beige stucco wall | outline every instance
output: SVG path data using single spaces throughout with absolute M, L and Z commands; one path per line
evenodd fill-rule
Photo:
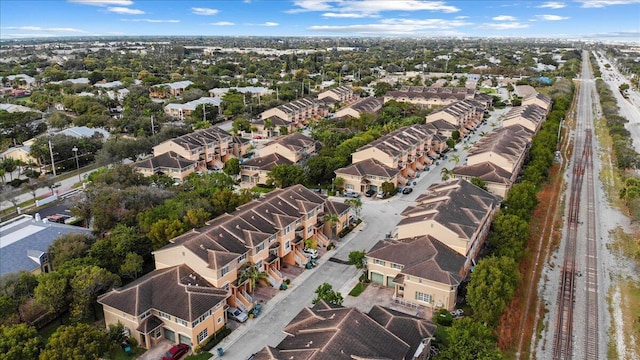
M 394 158 L 387 154 L 374 147 L 368 148 L 363 150 L 352 153 L 352 163 L 356 163 L 368 159 L 374 159 L 389 167 L 393 168 L 397 168 L 397 162 L 394 163 Z
M 168 140 L 158 145 L 154 146 L 153 150 L 154 156 L 156 156 L 172 151 L 176 153 L 186 159 L 193 160 L 198 160 L 199 156 L 199 152 L 197 151 L 193 154 L 189 151 L 183 147 L 177 144 L 171 140 Z
M 511 160 L 501 155 L 501 154 L 490 151 L 485 152 L 472 155 L 467 158 L 467 165 L 469 166 L 487 162 L 493 163 L 495 165 L 512 173 L 514 172 L 515 163 Z
M 531 121 L 525 119 L 521 117 L 516 117 L 516 118 L 505 120 L 503 122 L 503 127 L 505 127 L 517 125 L 521 125 L 526 128 L 535 132 L 537 132 L 537 127 L 535 123 Z
M 425 235 L 430 235 L 442 242 L 458 253 L 466 256 L 468 244 L 467 240 L 461 238 L 455 233 L 448 228 L 437 222 L 432 220 L 428 220 L 402 225 L 403 226 L 398 225 L 397 230 L 398 238 L 408 238 Z
M 279 155 L 295 163 L 297 163 L 302 158 L 296 154 L 297 153 L 279 143 L 275 143 L 264 147 L 259 151 L 259 156 L 263 157 L 274 153 Z

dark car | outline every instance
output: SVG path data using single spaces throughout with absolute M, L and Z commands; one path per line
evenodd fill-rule
M 402 191 L 403 194 L 410 194 L 413 190 L 413 188 L 409 187 L 405 187 Z
M 183 343 L 179 343 L 171 348 L 164 356 L 162 359 L 165 360 L 172 360 L 181 358 L 184 355 L 189 351 L 189 347 L 188 345 Z
M 366 197 L 371 197 L 375 195 L 376 193 L 376 191 L 372 189 L 370 189 L 366 191 L 365 194 Z

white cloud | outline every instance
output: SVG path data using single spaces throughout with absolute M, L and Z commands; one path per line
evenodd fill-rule
M 554 15 L 550 15 L 546 14 L 544 15 L 536 15 L 535 17 L 538 19 L 546 21 L 556 21 L 565 20 L 569 19 L 569 17 Z
M 360 18 L 375 17 L 379 17 L 379 15 L 368 14 L 358 13 L 342 13 L 328 12 L 330 13 L 326 13 L 322 14 L 323 17 L 332 18 Z
M 393 35 L 422 35 L 422 32 L 429 31 L 429 35 L 436 35 L 447 36 L 462 35 L 454 29 L 472 24 L 461 20 L 429 19 L 383 19 L 377 23 L 334 26 L 320 25 L 315 25 L 308 28 L 309 30 L 323 32 L 354 33 L 368 35 L 384 34 Z
M 129 0 L 68 0 L 68 2 L 88 5 L 99 6 L 106 6 L 110 5 L 121 6 L 129 6 L 133 4 L 133 1 Z
M 258 24 L 260 26 L 272 27 L 279 26 L 279 23 L 273 22 L 264 22 L 266 23 Z
M 85 33 L 86 31 L 74 28 L 51 27 L 28 26 L 12 26 L 10 27 L 4 27 L 1 29 L 9 30 L 32 31 L 40 31 L 53 32 L 76 33 Z
M 140 15 L 145 14 L 145 12 L 141 10 L 128 8 L 126 7 L 108 7 L 106 11 L 121 14 Z
M 235 24 L 235 23 L 227 21 L 219 21 L 221 22 L 217 22 L 209 23 L 209 25 L 216 26 L 234 26 Z
M 640 0 L 575 0 L 578 2 L 583 3 L 581 7 L 586 8 L 600 8 L 613 5 L 620 5 L 633 4 L 640 3 Z
M 371 16 L 386 11 L 438 11 L 446 13 L 453 13 L 461 10 L 453 5 L 448 5 L 443 1 L 407 0 L 336 0 L 330 1 L 320 0 L 316 1 L 310 0 L 302 0 L 298 1 L 294 1 L 294 5 L 298 7 L 287 11 L 289 13 L 323 11 L 331 13 L 350 13 L 348 14 L 358 13 Z
M 498 15 L 500 16 L 493 17 L 492 20 L 497 21 L 509 21 L 513 22 L 517 20 L 514 16 L 504 15 Z
M 180 21 L 181 20 L 170 19 L 166 20 L 162 19 L 121 19 L 121 21 L 138 22 L 158 23 L 179 23 Z
M 458 16 L 454 17 L 454 19 L 466 19 L 470 17 L 468 16 Z
M 539 8 L 559 9 L 564 8 L 567 6 L 565 3 L 557 2 L 547 2 L 543 4 L 536 7 Z
M 483 28 L 497 30 L 506 30 L 515 29 L 526 28 L 530 25 L 517 22 L 501 22 L 499 23 L 486 23 L 482 25 Z
M 219 13 L 219 10 L 210 8 L 208 8 L 192 7 L 191 9 L 193 14 L 199 15 L 203 15 L 208 16 L 215 15 Z

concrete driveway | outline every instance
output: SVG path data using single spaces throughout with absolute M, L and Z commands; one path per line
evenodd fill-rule
M 170 340 L 163 340 L 157 344 L 136 359 L 140 360 L 161 360 L 166 352 L 174 345 Z M 190 350 L 187 354 L 182 357 L 184 358 L 193 352 Z

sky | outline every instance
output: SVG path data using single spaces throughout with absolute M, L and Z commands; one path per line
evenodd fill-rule
M 640 0 L 588 0 L 554 1 L 475 0 L 457 1 L 391 0 L 228 0 L 224 1 L 112 0 L 1 0 L 0 5 L 0 39 L 72 36 L 140 36 L 159 35 L 182 36 L 323 36 L 434 37 L 515 37 L 591 39 L 640 42 Z

